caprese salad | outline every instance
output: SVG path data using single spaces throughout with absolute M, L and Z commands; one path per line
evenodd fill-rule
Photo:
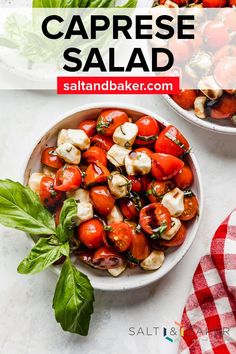
M 112 276 L 118 276 L 128 267 L 140 267 L 145 270 L 156 270 L 164 263 L 166 249 L 180 246 L 185 240 L 188 222 L 198 216 L 198 199 L 191 190 L 193 179 L 193 172 L 186 162 L 186 156 L 190 150 L 189 143 L 181 133 L 172 125 L 164 127 L 155 119 L 149 116 L 142 116 L 135 122 L 125 111 L 118 109 L 104 109 L 96 119 L 81 121 L 75 129 L 65 128 L 58 133 L 56 146 L 46 146 L 41 155 L 42 172 L 31 173 L 28 183 L 29 187 L 39 195 L 42 204 L 54 215 L 56 226 L 60 222 L 63 202 L 68 198 L 75 199 L 77 210 L 73 222 L 72 236 L 70 240 L 72 253 L 78 259 L 94 268 L 108 271 Z M 65 257 L 61 257 L 62 264 Z

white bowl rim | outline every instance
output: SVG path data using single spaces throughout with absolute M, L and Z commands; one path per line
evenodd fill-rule
M 137 281 L 137 284 L 132 284 L 123 286 L 118 283 L 109 284 L 97 281 L 98 285 L 93 284 L 94 289 L 106 291 L 120 291 L 131 290 L 143 287 L 153 283 L 159 280 L 172 270 L 183 258 L 191 246 L 196 236 L 201 220 L 203 209 L 203 202 L 204 196 L 202 179 L 199 166 L 195 155 L 191 150 L 190 154 L 192 161 L 195 167 L 198 180 L 199 190 L 199 215 L 193 226 L 191 233 L 191 239 L 189 238 L 185 247 L 181 246 L 181 251 L 175 261 L 168 266 L 165 272 L 161 275 L 156 271 L 152 271 L 152 277 L 147 277 L 146 279 Z M 120 102 L 116 103 L 108 101 L 93 103 L 79 106 L 60 115 L 52 123 L 48 125 L 45 131 L 35 143 L 30 145 L 28 154 L 26 155 L 25 162 L 23 166 L 23 174 L 20 181 L 24 181 L 24 175 L 31 156 L 34 149 L 44 136 L 57 124 L 61 121 L 77 113 L 91 109 L 114 108 L 131 110 L 139 112 L 153 117 L 165 125 L 170 125 L 170 123 L 157 114 L 148 109 L 132 104 Z M 60 270 L 52 266 L 49 269 L 59 277 Z M 27 235 L 32 246 L 35 244 L 31 237 Z
M 168 94 L 164 94 L 166 95 L 161 95 L 164 101 L 179 115 L 186 120 L 195 125 L 205 129 L 212 132 L 231 135 L 236 135 L 236 126 L 234 127 L 227 126 L 223 126 L 216 124 L 213 123 L 205 119 L 198 118 L 192 111 L 188 111 L 179 106 Z

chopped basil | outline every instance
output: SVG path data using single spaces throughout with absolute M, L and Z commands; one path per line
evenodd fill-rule
M 185 153 L 188 153 L 189 151 L 189 149 L 184 145 L 186 144 L 181 143 L 181 141 L 174 136 L 169 132 L 166 132 L 165 135 L 167 137 L 177 145 L 184 150 Z
M 139 212 L 142 208 L 142 203 L 139 195 L 138 194 L 138 193 L 132 191 L 129 196 L 131 200 L 132 200 L 135 205 L 135 207 Z
M 153 234 L 149 237 L 152 239 L 156 239 L 160 238 L 161 235 L 166 231 L 167 227 L 167 223 L 165 222 L 163 222 L 162 225 L 161 225 L 155 229 L 153 229 Z
M 146 142 L 151 141 L 152 141 L 156 140 L 157 136 L 157 135 L 148 136 L 144 136 L 138 135 L 137 138 L 138 139 Z
M 135 264 L 139 264 L 141 262 L 133 256 L 130 252 L 126 252 L 125 255 L 128 261 Z
M 99 120 L 97 124 L 96 129 L 100 134 L 105 134 L 104 128 L 108 128 L 110 124 L 110 123 L 103 122 L 102 120 Z
M 105 225 L 104 228 L 104 230 L 109 232 L 113 231 L 113 228 L 110 226 L 109 225 Z
M 120 129 L 123 135 L 127 135 L 126 134 L 123 129 L 122 125 L 120 125 Z

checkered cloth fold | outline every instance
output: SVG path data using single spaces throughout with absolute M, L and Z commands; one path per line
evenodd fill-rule
M 178 354 L 236 354 L 236 208 L 223 222 L 216 231 L 211 244 L 210 254 L 202 257 L 193 277 L 192 284 L 192 288 L 184 310 L 181 323 L 183 329 Z

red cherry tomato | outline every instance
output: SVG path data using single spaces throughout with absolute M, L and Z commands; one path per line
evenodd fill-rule
M 99 248 L 101 244 L 102 244 L 104 235 L 105 232 L 103 227 L 103 223 L 97 219 L 94 219 L 96 218 L 86 221 L 79 225 L 78 230 L 78 237 L 81 242 L 82 243 L 87 247 L 93 249 Z
M 98 133 L 103 135 L 112 136 L 116 128 L 124 123 L 129 121 L 127 113 L 123 111 L 114 109 L 109 109 L 102 111 L 98 118 L 97 124 L 96 128 Z
M 76 255 L 78 256 L 79 260 L 80 260 L 84 263 L 90 265 L 88 266 L 93 266 L 93 259 L 94 251 L 92 250 L 87 250 L 85 251 L 79 251 Z
M 151 203 L 158 202 L 160 202 L 163 196 L 170 191 L 174 189 L 175 186 L 173 182 L 171 181 L 153 181 L 151 182 L 150 182 L 147 188 L 147 196 Z
M 105 166 L 107 165 L 107 158 L 106 153 L 104 150 L 97 146 L 92 146 L 86 151 L 82 154 L 82 157 L 88 164 L 92 163 L 99 162 Z
M 134 150 L 137 152 L 146 153 L 150 158 L 153 153 L 153 151 L 146 147 L 141 147 Z
M 226 0 L 202 0 L 202 4 L 204 8 L 217 8 L 224 7 L 226 4 Z
M 82 179 L 82 175 L 80 170 L 77 166 L 68 164 L 58 170 L 54 181 L 54 189 L 58 191 L 61 191 L 66 192 L 77 188 L 81 185 Z
M 176 174 L 174 178 L 174 183 L 175 181 L 176 186 L 182 190 L 183 190 L 190 187 L 192 185 L 193 181 L 194 178 L 193 173 L 190 167 L 186 165 L 184 165 L 184 167 Z
M 236 0 L 229 0 L 229 3 L 230 7 L 236 6 Z
M 121 211 L 125 218 L 129 220 L 131 220 L 137 218 L 139 214 L 139 210 L 136 207 L 134 203 L 131 199 L 127 198 L 122 198 L 120 201 L 120 205 Z
M 104 186 L 96 186 L 90 189 L 90 197 L 92 201 L 94 208 L 101 214 L 105 216 L 106 216 L 110 213 L 113 208 L 115 204 L 115 200 L 111 195 L 109 190 L 108 187 Z
M 96 134 L 95 136 L 91 138 L 91 143 L 101 148 L 106 151 L 108 151 L 112 146 L 114 144 L 112 138 L 108 136 Z
M 181 245 L 184 241 L 186 237 L 187 231 L 186 227 L 182 224 L 176 235 L 170 240 L 168 241 L 169 240 L 160 239 L 160 245 L 166 247 L 176 247 Z
M 109 170 L 103 165 L 101 163 L 97 162 L 89 165 L 85 172 L 86 174 L 84 180 L 85 185 L 88 187 L 96 183 L 103 183 L 107 181 L 107 178 L 110 174 Z
M 236 97 L 233 95 L 225 93 L 224 95 L 220 97 L 217 101 L 213 101 L 207 102 L 206 109 L 207 116 L 208 116 L 214 119 L 226 119 L 232 117 L 235 113 L 236 115 Z
M 90 119 L 82 121 L 79 125 L 78 128 L 79 129 L 80 129 L 84 131 L 87 135 L 88 137 L 92 137 L 95 134 L 96 130 L 96 124 L 97 124 L 96 120 L 88 120 Z
M 63 166 L 63 162 L 56 153 L 56 147 L 50 147 L 43 150 L 41 159 L 41 163 L 47 166 L 58 169 L 62 167 Z
M 225 58 L 219 61 L 216 65 L 214 69 L 214 78 L 220 87 L 234 87 L 235 79 L 234 73 L 236 72 L 236 64 L 235 57 L 225 57 Z
M 229 44 L 229 35 L 226 26 L 222 23 L 218 21 L 210 21 L 206 26 L 204 29 L 204 34 L 203 34 L 207 43 L 207 46 L 213 49 L 217 49 L 222 47 L 225 45 Z
M 138 260 L 142 260 L 148 257 L 150 254 L 151 253 L 149 240 L 145 236 L 140 230 L 140 232 L 136 232 L 134 228 L 132 231 L 132 240 L 129 249 L 129 251 L 134 258 Z
M 223 60 L 223 62 L 226 57 L 236 57 L 236 46 L 234 45 L 225 45 L 216 52 L 214 56 L 214 60 L 215 66 L 219 61 Z M 236 26 L 236 23 L 235 24 Z
M 111 223 L 109 226 L 110 231 L 108 231 L 107 236 L 108 243 L 110 243 L 118 252 L 122 252 L 126 251 L 129 247 L 131 243 L 132 237 L 132 230 L 130 226 L 123 222 L 118 222 L 116 223 Z
M 151 172 L 154 178 L 158 179 L 159 180 L 168 180 L 175 176 L 183 167 L 184 166 L 184 162 L 176 157 L 171 155 L 159 153 L 154 153 L 152 156 L 152 165 Z
M 64 194 L 61 192 L 55 190 L 54 187 L 54 179 L 46 176 L 41 179 L 39 194 L 41 202 L 47 207 L 52 207 L 62 201 Z
M 144 145 L 148 144 L 151 142 L 156 140 L 156 136 L 158 135 L 160 130 L 159 127 L 158 122 L 153 118 L 149 116 L 143 116 L 136 121 L 136 124 L 138 128 L 138 134 L 135 141 L 135 144 Z
M 197 198 L 194 196 L 185 196 L 184 199 L 184 211 L 179 217 L 179 219 L 185 221 L 193 219 L 197 214 L 199 209 L 198 202 Z
M 170 50 L 173 54 L 175 59 L 175 63 L 182 63 L 188 61 L 192 56 L 193 52 L 193 48 L 190 40 L 186 39 L 178 39 L 175 37 L 173 37 L 170 41 L 169 48 Z
M 93 260 L 93 265 L 97 268 L 103 270 L 116 268 L 121 266 L 124 264 L 124 260 L 122 256 L 121 255 L 110 248 L 105 246 L 104 246 L 100 248 L 94 253 Z
M 165 226 L 165 231 L 168 231 L 171 227 L 171 216 L 167 208 L 166 208 L 160 203 L 152 203 L 148 205 L 141 209 L 139 222 L 143 230 L 147 233 L 151 235 L 158 232 L 159 228 L 160 227 Z
M 178 94 L 171 95 L 172 99 L 181 107 L 184 109 L 189 110 L 193 108 L 194 106 L 194 102 L 197 96 L 197 91 L 195 90 L 190 90 L 186 89 L 188 90 L 183 90 Z
M 138 193 L 145 192 L 149 183 L 150 183 L 150 177 L 148 175 L 144 175 L 142 176 L 127 176 L 127 177 L 131 182 L 131 190 Z
M 179 131 L 178 129 L 171 125 L 165 128 L 161 133 L 158 138 L 155 144 L 155 149 L 157 153 L 163 153 L 172 155 L 178 157 L 182 155 L 183 153 L 187 153 L 188 152 L 190 147 L 188 142 L 185 138 Z

